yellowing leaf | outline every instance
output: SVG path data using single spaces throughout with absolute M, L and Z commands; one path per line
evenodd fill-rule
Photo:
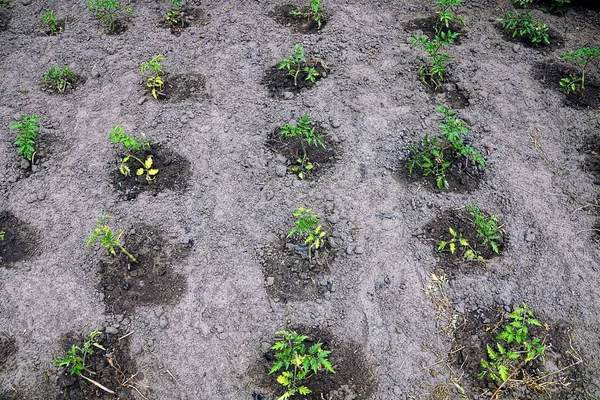
M 152 167 L 153 163 L 153 161 L 152 156 L 150 156 L 145 160 L 144 164 L 144 168 L 146 169 L 150 169 Z
M 156 175 L 159 171 L 158 169 L 151 169 L 149 170 L 148 171 L 148 175 L 152 176 Z
M 126 176 L 130 176 L 130 168 L 127 166 L 123 164 L 119 167 L 119 169 L 122 175 Z
M 136 175 L 139 176 L 140 176 L 144 174 L 144 170 L 143 168 L 139 168 L 138 170 L 137 168 Z
M 283 386 L 288 387 L 290 383 L 289 379 L 287 378 L 283 375 L 279 375 L 277 378 L 277 382 Z
M 449 244 L 449 248 L 452 255 L 453 254 L 455 253 L 455 249 L 456 247 L 455 242 L 454 244 L 453 242 Z

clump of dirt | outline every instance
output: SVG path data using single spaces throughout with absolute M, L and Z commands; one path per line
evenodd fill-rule
M 99 285 L 104 294 L 104 300 L 107 306 L 107 313 L 130 314 L 138 305 L 161 304 L 173 304 L 184 295 L 187 289 L 187 283 L 185 277 L 174 270 L 173 266 L 185 259 L 190 253 L 191 245 L 172 245 L 163 236 L 160 230 L 147 225 L 137 225 L 123 237 L 122 244 L 137 260 L 136 264 L 122 254 L 117 258 L 100 262 L 99 267 L 100 281 Z
M 170 29 L 171 33 L 176 36 L 180 36 L 183 31 L 187 28 L 193 26 L 200 26 L 208 24 L 209 19 L 207 15 L 203 9 L 195 7 L 184 7 L 179 10 L 181 15 L 179 24 L 173 25 L 174 24 L 169 24 L 164 16 L 163 17 L 158 24 L 160 27 Z
M 290 243 L 285 239 L 281 240 L 267 247 L 264 251 L 262 265 L 265 278 L 267 294 L 272 298 L 285 302 L 295 300 L 306 300 L 316 297 L 322 297 L 324 293 L 331 290 L 331 284 L 322 278 L 329 272 L 330 266 L 335 259 L 337 251 L 331 248 L 328 243 L 318 249 L 311 250 L 311 256 L 309 260 L 307 245 Z
M 277 128 L 268 135 L 267 146 L 273 151 L 284 156 L 287 161 L 288 168 L 298 165 L 297 160 L 303 157 L 305 148 L 307 159 L 313 164 L 314 168 L 306 173 L 305 179 L 314 179 L 320 176 L 327 170 L 334 165 L 339 156 L 336 145 L 327 140 L 326 131 L 321 125 L 315 125 L 315 135 L 323 135 L 325 144 L 325 147 L 305 144 L 304 150 L 301 141 L 296 137 L 289 137 L 280 134 L 280 128 Z
M 523 366 L 501 389 L 501 398 L 508 396 L 514 400 L 539 399 L 563 400 L 567 398 L 577 398 L 585 393 L 586 381 L 582 361 L 572 344 L 572 330 L 563 323 L 552 323 L 536 317 L 544 326 L 531 326 L 528 334 L 528 338 L 540 338 L 547 348 L 545 352 L 545 363 L 540 357 Z M 452 364 L 463 371 L 463 388 L 470 388 L 470 398 L 488 398 L 498 389 L 498 384 L 489 378 L 477 379 L 478 374 L 482 371 L 481 360 L 488 360 L 487 345 L 496 350 L 496 343 L 505 343 L 495 338 L 507 325 L 508 315 L 498 307 L 467 312 L 465 324 L 455 332 L 455 349 L 449 354 Z
M 452 228 L 457 234 L 461 234 L 468 242 L 472 249 L 480 253 L 483 258 L 487 260 L 491 259 L 501 254 L 505 248 L 508 242 L 508 237 L 505 231 L 497 243 L 499 251 L 497 254 L 490 245 L 484 243 L 483 238 L 478 235 L 477 228 L 473 222 L 473 218 L 467 210 L 464 208 L 459 210 L 447 210 L 425 225 L 423 229 L 426 240 L 431 241 L 436 252 L 440 242 L 443 241 L 449 242 L 452 238 L 448 228 Z M 440 253 L 443 264 L 454 269 L 459 269 L 464 268 L 465 262 L 461 248 L 457 243 L 455 254 L 451 254 L 446 245 L 446 250 Z M 488 217 L 488 213 L 484 213 Z M 497 224 L 501 227 L 501 223 Z
M 296 93 L 311 88 L 316 84 L 306 79 L 307 73 L 301 70 L 295 83 L 293 76 L 289 74 L 286 69 L 279 69 L 278 66 L 272 66 L 267 72 L 262 81 L 262 84 L 266 86 L 272 96 L 276 97 L 285 98 L 285 93 Z M 316 77 L 316 81 L 326 78 L 330 69 L 325 62 L 319 59 L 310 59 L 306 64 L 309 68 L 311 67 L 316 69 L 319 75 Z
M 131 176 L 125 176 L 119 170 L 120 163 L 125 154 L 119 154 L 115 165 L 112 169 L 111 175 L 113 186 L 122 196 L 128 200 L 135 199 L 141 192 L 149 192 L 155 195 L 165 190 L 171 190 L 177 192 L 184 192 L 187 188 L 189 180 L 191 176 L 190 164 L 188 160 L 182 156 L 172 151 L 168 148 L 160 144 L 154 144 L 151 148 L 133 154 L 144 162 L 150 156 L 152 156 L 153 163 L 152 167 L 159 170 L 152 181 L 147 181 L 145 175 L 136 176 L 136 171 L 140 165 L 136 160 L 130 159 L 127 164 L 131 170 Z
M 0 213 L 0 231 L 4 231 L 4 240 L 0 240 L 0 267 L 8 267 L 14 263 L 31 258 L 35 253 L 39 238 L 38 234 L 26 223 L 22 221 L 11 213 L 12 212 L 4 211 Z
M 377 383 L 373 369 L 368 364 L 365 356 L 360 345 L 352 342 L 337 338 L 326 329 L 318 326 L 309 327 L 303 326 L 294 326 L 286 328 L 309 337 L 306 342 L 307 348 L 316 343 L 322 343 L 322 348 L 331 351 L 329 359 L 336 373 L 322 372 L 306 380 L 306 386 L 313 392 L 304 398 L 308 400 L 344 400 L 348 399 L 365 400 L 370 399 L 377 388 Z M 277 373 L 270 375 L 268 374 L 273 364 L 275 352 L 270 350 L 264 354 L 264 358 L 260 364 L 250 368 L 251 381 L 262 390 L 255 394 L 255 398 L 276 396 L 282 394 L 282 387 L 276 381 Z
M 541 82 L 544 87 L 554 90 L 560 93 L 564 96 L 566 105 L 574 108 L 597 109 L 600 107 L 600 87 L 598 86 L 596 77 L 588 72 L 586 76 L 585 90 L 581 92 L 566 94 L 560 90 L 559 82 L 563 78 L 571 76 L 577 76 L 580 72 L 573 68 L 565 65 L 554 62 L 543 62 L 535 64 L 532 68 L 532 76 L 537 80 Z
M 115 393 L 112 394 L 83 378 L 70 374 L 68 368 L 64 368 L 58 376 L 57 383 L 60 393 L 56 396 L 56 400 L 85 400 L 98 399 L 107 400 L 111 399 L 128 400 L 135 400 L 136 389 L 143 393 L 144 389 L 135 383 L 143 378 L 143 374 L 138 373 L 135 361 L 129 357 L 129 343 L 130 337 L 121 338 L 117 335 L 102 333 L 94 339 L 106 350 L 95 349 L 94 354 L 86 356 L 85 363 L 87 369 L 82 374 Z M 80 346 L 90 337 L 83 337 L 72 334 L 68 334 L 62 339 L 64 352 L 70 350 L 73 344 Z
M 306 7 L 302 8 L 289 4 L 285 4 L 277 7 L 269 14 L 276 22 L 284 26 L 289 26 L 295 32 L 306 34 L 312 34 L 319 33 L 320 30 L 318 24 L 311 18 L 305 16 L 309 14 L 310 9 Z M 321 30 L 327 22 L 327 18 L 323 17 L 321 20 Z M 292 11 L 298 11 L 303 15 L 293 15 Z

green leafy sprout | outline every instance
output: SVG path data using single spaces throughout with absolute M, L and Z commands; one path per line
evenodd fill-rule
M 63 67 L 51 66 L 43 77 L 43 82 L 50 88 L 55 90 L 60 93 L 64 93 L 67 88 L 72 86 L 72 85 L 75 80 L 75 76 L 69 67 Z
M 517 36 L 528 39 L 534 47 L 550 44 L 550 40 L 547 25 L 542 21 L 535 19 L 529 10 L 522 12 L 515 10 L 513 11 L 507 11 L 502 18 L 499 19 L 505 32 L 512 36 L 513 38 Z
M 86 367 L 85 362 L 87 355 L 94 355 L 97 349 L 105 351 L 106 349 L 97 342 L 95 338 L 101 333 L 98 329 L 89 334 L 90 339 L 84 343 L 82 347 L 76 345 L 72 345 L 71 349 L 66 353 L 66 357 L 59 359 L 55 358 L 55 366 L 69 368 L 69 374 L 79 376 L 85 371 L 90 372 Z
M 498 218 L 492 214 L 488 217 L 475 205 L 471 205 L 466 207 L 473 219 L 473 222 L 476 228 L 477 235 L 483 240 L 483 244 L 490 246 L 495 253 L 499 255 L 499 241 L 502 237 L 502 228 L 498 224 Z
M 534 312 L 525 303 L 521 303 L 514 311 L 509 314 L 509 323 L 505 326 L 503 331 L 495 338 L 499 341 L 493 346 L 487 345 L 488 360 L 481 360 L 481 365 L 482 371 L 477 375 L 481 379 L 488 376 L 502 387 L 511 379 L 516 379 L 520 371 L 529 363 L 539 358 L 544 363 L 544 354 L 546 347 L 538 337 L 531 338 L 529 334 L 529 330 L 532 326 L 541 327 L 542 325 L 534 316 Z
M 152 75 L 147 80 L 146 86 L 147 86 L 155 100 L 157 100 L 159 95 L 164 95 L 163 91 L 164 85 L 164 81 L 162 77 L 164 71 L 160 62 L 165 60 L 165 58 L 162 54 L 158 54 L 147 62 L 142 63 L 140 69 L 142 73 L 146 73 L 147 71 L 151 71 Z
M 45 13 L 42 18 L 42 22 L 43 22 L 49 26 L 51 36 L 60 33 L 60 28 L 58 24 L 58 21 L 53 10 L 50 10 Z
M 484 259 L 481 255 L 481 253 L 475 250 L 470 244 L 467 239 L 463 237 L 462 233 L 458 232 L 451 227 L 450 226 L 448 230 L 451 236 L 451 239 L 446 241 L 439 241 L 437 251 L 443 251 L 448 250 L 451 254 L 455 254 L 457 250 L 461 251 L 463 257 L 468 261 L 483 261 Z
M 0 6 L 3 7 L 7 7 L 9 4 L 9 0 L 0 0 Z
M 17 135 L 17 139 L 14 143 L 17 148 L 17 152 L 23 156 L 28 161 L 32 162 L 36 151 L 35 144 L 35 140 L 39 133 L 39 122 L 37 117 L 33 115 L 21 116 L 20 121 L 9 126 L 10 129 L 16 129 L 20 132 Z
M 438 22 L 436 27 L 436 31 L 439 35 L 443 28 L 449 29 L 452 22 L 456 22 L 462 25 L 466 24 L 464 17 L 458 16 L 453 12 L 453 8 L 458 6 L 462 4 L 464 0 L 439 0 L 434 4 L 439 7 L 435 14 L 438 15 Z
M 281 371 L 277 378 L 277 382 L 282 385 L 286 392 L 276 400 L 287 400 L 297 395 L 305 396 L 313 392 L 303 383 L 312 376 L 324 371 L 335 372 L 328 358 L 332 351 L 322 349 L 322 343 L 318 342 L 307 348 L 305 343 L 308 337 L 289 330 L 276 331 L 276 335 L 280 337 L 271 349 L 276 351 L 274 355 L 275 361 L 269 373 L 272 374 Z
M 121 163 L 119 170 L 123 176 L 131 176 L 131 170 L 127 163 L 131 160 L 136 161 L 139 165 L 136 171 L 136 176 L 140 176 L 144 175 L 147 181 L 150 182 L 154 180 L 159 171 L 158 169 L 152 168 L 153 164 L 153 158 L 150 154 L 144 161 L 132 153 L 144 149 L 150 149 L 150 145 L 147 140 L 139 141 L 134 137 L 126 134 L 124 128 L 118 124 L 110 133 L 109 138 L 114 145 L 122 144 L 128 154 L 121 159 Z
M 513 0 L 513 3 L 515 7 L 522 8 L 529 8 L 531 5 L 533 1 L 534 0 Z
M 278 70 L 287 69 L 289 75 L 294 78 L 294 85 L 297 86 L 297 82 L 300 72 L 304 72 L 306 75 L 305 79 L 315 84 L 316 79 L 319 75 L 318 71 L 313 67 L 306 65 L 307 61 L 305 56 L 303 47 L 299 44 L 295 44 L 294 53 L 281 62 L 278 67 Z
M 169 10 L 165 17 L 167 24 L 171 29 L 179 29 L 183 28 L 184 24 L 183 15 L 180 9 L 182 6 L 181 0 L 172 0 L 171 3 L 175 9 Z
M 118 234 L 114 234 L 108 224 L 108 221 L 111 217 L 105 214 L 96 223 L 96 227 L 93 232 L 88 238 L 86 245 L 88 246 L 97 245 L 108 249 L 111 255 L 116 256 L 117 254 L 117 250 L 124 254 L 133 262 L 137 262 L 137 259 L 127 250 L 123 246 L 120 241 L 120 240 L 124 232 L 122 229 Z
M 561 90 L 568 94 L 581 91 L 583 93 L 585 89 L 585 78 L 586 70 L 589 64 L 600 59 L 600 50 L 596 47 L 589 47 L 585 46 L 575 50 L 569 50 L 561 55 L 562 60 L 571 62 L 572 63 L 579 67 L 580 71 L 579 75 L 573 75 L 569 77 L 562 78 L 559 83 Z
M 5 233 L 4 231 L 0 231 L 0 240 L 5 240 Z
M 409 149 L 411 154 L 408 162 L 408 170 L 411 175 L 416 167 L 421 170 L 423 176 L 434 176 L 438 190 L 447 189 L 449 185 L 446 175 L 448 170 L 452 164 L 452 160 L 463 157 L 466 161 L 470 160 L 483 167 L 487 166 L 483 157 L 475 148 L 466 143 L 468 129 L 464 122 L 458 118 L 453 110 L 448 109 L 439 104 L 436 109 L 444 115 L 444 121 L 439 125 L 440 129 L 440 133 L 438 137 L 430 137 L 426 134 L 420 146 L 409 145 Z
M 436 90 L 442 85 L 447 71 L 447 64 L 453 59 L 447 54 L 442 51 L 443 49 L 454 43 L 459 34 L 456 32 L 447 31 L 449 32 L 440 31 L 431 41 L 427 35 L 416 36 L 418 35 L 411 35 L 411 40 L 410 47 L 418 46 L 423 48 L 429 57 L 430 65 L 425 64 L 421 64 L 418 71 L 419 78 L 425 85 L 433 85 Z
M 294 9 L 290 11 L 290 15 L 291 14 L 298 17 L 305 17 L 313 20 L 317 24 L 317 29 L 321 29 L 323 21 L 323 8 L 321 0 L 309 0 L 309 6 L 308 11 L 304 13 L 301 11 Z
M 283 125 L 280 130 L 280 135 L 288 137 L 294 137 L 298 139 L 301 144 L 303 155 L 296 158 L 296 165 L 292 165 L 292 171 L 297 174 L 300 179 L 305 179 L 307 173 L 311 171 L 314 167 L 314 163 L 311 163 L 307 155 L 307 145 L 312 146 L 325 148 L 326 146 L 323 140 L 323 135 L 315 132 L 316 128 L 312 126 L 312 122 L 308 115 L 309 114 L 304 114 L 299 120 L 296 125 L 288 124 Z
M 116 393 L 94 380 L 82 374 L 85 372 L 92 375 L 96 373 L 89 370 L 86 365 L 86 357 L 93 355 L 98 351 L 107 351 L 95 338 L 102 333 L 98 330 L 95 330 L 89 334 L 90 339 L 85 342 L 82 346 L 72 345 L 71 349 L 67 351 L 66 356 L 61 359 L 54 358 L 55 365 L 58 367 L 70 368 L 68 372 L 72 375 L 79 376 L 103 390 L 111 394 L 115 394 Z
M 287 238 L 290 238 L 294 236 L 298 237 L 302 240 L 304 240 L 304 244 L 308 246 L 308 251 L 309 261 L 311 258 L 311 249 L 319 249 L 324 243 L 324 239 L 327 233 L 322 228 L 319 217 L 316 213 L 312 213 L 312 208 L 299 207 L 296 211 L 293 212 L 293 216 L 296 217 L 293 228 L 288 233 Z
M 115 32 L 117 11 L 124 10 L 129 13 L 133 13 L 133 11 L 129 6 L 125 7 L 117 0 L 87 0 L 87 8 L 95 12 L 96 17 L 102 21 L 105 27 L 105 34 L 111 34 Z

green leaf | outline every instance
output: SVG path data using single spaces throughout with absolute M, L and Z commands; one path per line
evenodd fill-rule
M 300 386 L 298 389 L 299 394 L 302 395 L 307 395 L 313 392 L 308 388 L 304 386 Z

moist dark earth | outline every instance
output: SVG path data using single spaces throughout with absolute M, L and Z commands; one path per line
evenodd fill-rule
M 447 50 L 452 59 L 444 85 L 436 91 L 420 82 L 416 72 L 426 56 L 420 48 L 410 48 L 410 35 L 429 31 L 434 1 L 375 0 L 325 1 L 325 23 L 319 31 L 310 21 L 288 17 L 287 10 L 308 5 L 300 1 L 184 1 L 189 23 L 174 32 L 163 23 L 170 1 L 132 0 L 133 14 L 120 14 L 119 34 L 108 35 L 84 2 L 13 0 L 0 9 L 0 231 L 6 232 L 0 251 L 0 399 L 40 400 L 57 399 L 275 399 L 283 393 L 274 375 L 268 375 L 276 330 L 294 329 L 329 347 L 336 374 L 320 374 L 308 380 L 314 399 L 398 399 L 439 400 L 490 399 L 495 389 L 492 381 L 477 379 L 481 359 L 510 311 L 525 301 L 544 325 L 533 332 L 549 345 L 545 365 L 536 361 L 526 370 L 557 379 L 547 392 L 536 392 L 514 384 L 503 388 L 500 399 L 600 399 L 599 197 L 598 64 L 589 65 L 585 95 L 564 95 L 557 82 L 574 68 L 560 58 L 561 53 L 585 45 L 600 46 L 600 14 L 588 4 L 575 4 L 552 13 L 536 8 L 531 14 L 548 24 L 554 44 L 536 49 L 501 32 L 497 19 L 513 7 L 511 0 L 467 1 L 455 11 L 466 19 L 459 41 Z M 406 173 L 408 146 L 439 132 L 438 103 L 454 109 L 469 128 L 469 143 L 486 157 L 486 170 L 460 170 L 449 191 L 437 191 L 434 181 Z M 506 234 L 500 253 L 479 264 L 437 252 L 435 243 L 451 224 L 469 229 L 459 211 L 472 204 L 498 217 Z M 291 169 L 298 148 L 273 138 L 280 126 L 297 121 L 305 112 L 325 134 L 327 149 L 315 154 L 318 167 L 303 181 Z M 119 175 L 119 151 L 108 138 L 115 125 L 150 140 L 159 170 L 156 182 Z M 88 363 L 95 375 L 114 395 L 56 367 L 53 360 L 99 328 L 106 350 Z M 329 236 L 316 261 L 307 261 L 301 247 L 284 239 L 293 225 L 293 211 L 302 206 L 315 210 Z M 133 266 L 124 255 L 85 245 L 98 219 L 110 214 L 110 226 L 140 261 Z M 39 116 L 38 154 L 31 165 L 14 150 L 15 130 L 9 129 L 22 115 Z M 298 86 L 277 66 L 299 43 L 320 75 L 315 84 L 301 79 Z M 158 54 L 164 54 L 165 94 L 155 101 L 147 91 L 139 65 Z M 42 77 L 51 66 L 68 66 L 80 79 L 72 89 L 61 95 L 44 89 Z M 59 35 L 45 36 L 41 16 L 52 8 L 65 27 Z

